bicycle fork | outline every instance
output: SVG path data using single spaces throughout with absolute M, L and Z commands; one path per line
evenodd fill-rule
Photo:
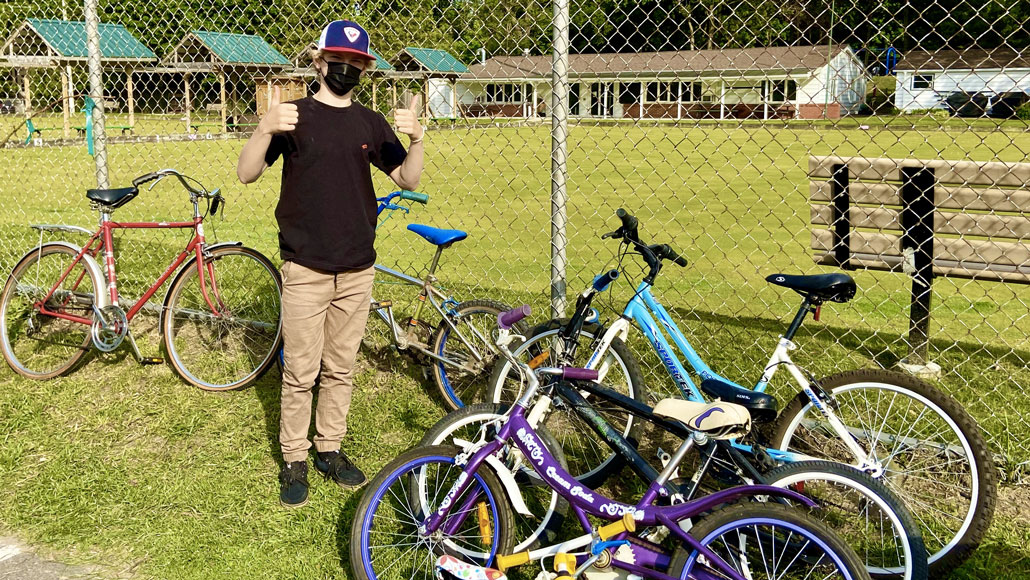
M 829 424 L 832 429 L 853 455 L 857 461 L 857 468 L 868 473 L 877 473 L 883 469 L 858 442 L 856 438 L 836 414 L 834 410 L 835 405 L 830 394 L 813 387 L 813 380 L 805 376 L 789 356 L 789 351 L 797 349 L 797 345 L 787 338 L 781 336 L 778 344 L 755 390 L 763 390 L 770 381 L 779 365 L 784 365 L 814 406 Z

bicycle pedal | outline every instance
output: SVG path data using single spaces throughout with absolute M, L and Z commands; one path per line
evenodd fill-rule
M 164 359 L 156 357 L 140 357 L 139 363 L 143 365 L 156 365 L 164 363 Z

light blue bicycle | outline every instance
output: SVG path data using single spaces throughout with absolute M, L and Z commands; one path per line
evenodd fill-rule
M 879 479 L 904 500 L 922 528 L 933 576 L 955 568 L 976 548 L 990 524 L 997 495 L 997 477 L 988 448 L 976 423 L 955 400 L 922 380 L 878 369 L 849 371 L 818 380 L 795 364 L 790 356 L 797 331 L 810 312 L 817 318 L 823 302 L 847 302 L 856 294 L 855 282 L 843 272 L 812 276 L 771 275 L 767 281 L 796 291 L 804 298 L 786 333 L 781 336 L 759 380 L 750 390 L 718 374 L 707 365 L 650 289 L 666 260 L 685 267 L 686 261 L 666 244 L 645 245 L 639 238 L 637 219 L 620 209 L 621 228 L 601 237 L 621 239 L 620 262 L 628 253 L 640 254 L 649 270 L 617 320 L 606 328 L 596 324 L 597 314 L 589 305 L 595 291 L 584 292 L 571 319 L 550 321 L 536 327 L 514 354 L 537 365 L 578 366 L 598 370 L 601 384 L 625 384 L 638 401 L 645 390 L 637 363 L 624 345 L 633 324 L 641 331 L 684 397 L 698 402 L 711 398 L 741 404 L 750 410 L 755 420 L 770 427 L 748 441 L 733 441 L 733 447 L 755 456 L 759 463 L 784 463 L 823 458 L 851 465 Z M 602 443 L 586 434 L 563 450 L 569 465 L 581 476 L 611 475 L 621 467 Z M 499 361 L 491 380 L 491 401 L 511 404 L 522 387 L 506 361 Z M 784 366 L 802 391 L 780 413 L 776 399 L 765 391 L 780 368 Z M 543 424 L 556 435 L 569 429 L 569 410 L 558 409 Z

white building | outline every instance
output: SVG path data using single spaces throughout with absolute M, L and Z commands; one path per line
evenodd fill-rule
M 657 118 L 664 119 L 703 118 L 721 119 L 834 118 L 856 112 L 865 94 L 866 76 L 861 62 L 849 47 L 802 46 L 668 52 L 581 54 L 569 56 L 570 108 L 571 116 L 601 118 Z M 455 82 L 460 114 L 467 116 L 527 117 L 545 115 L 550 109 L 551 56 L 496 56 L 474 65 Z
M 947 108 L 945 103 L 948 97 L 954 92 L 982 93 L 993 95 L 1009 92 L 1030 92 L 1030 52 L 1019 53 L 1011 49 L 1003 48 L 991 50 L 968 49 L 963 51 L 945 50 L 925 52 L 916 51 L 905 54 L 896 68 L 895 106 L 902 111 L 937 108 Z

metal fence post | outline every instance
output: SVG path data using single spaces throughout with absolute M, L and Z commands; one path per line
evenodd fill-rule
M 107 160 L 102 67 L 99 34 L 99 19 L 97 9 L 97 0 L 84 0 L 84 10 L 87 41 L 87 52 L 89 87 L 89 94 L 93 101 L 95 109 L 93 116 L 93 134 L 95 142 L 95 152 L 94 159 L 96 168 L 97 188 L 109 188 Z
M 569 41 L 569 0 L 554 0 L 552 79 L 552 137 L 551 160 L 551 296 L 552 316 L 559 317 L 563 315 L 566 307 L 566 247 L 567 243 L 566 224 L 567 220 L 566 209 L 568 199 L 567 188 L 567 150 L 569 98 L 568 65 Z

